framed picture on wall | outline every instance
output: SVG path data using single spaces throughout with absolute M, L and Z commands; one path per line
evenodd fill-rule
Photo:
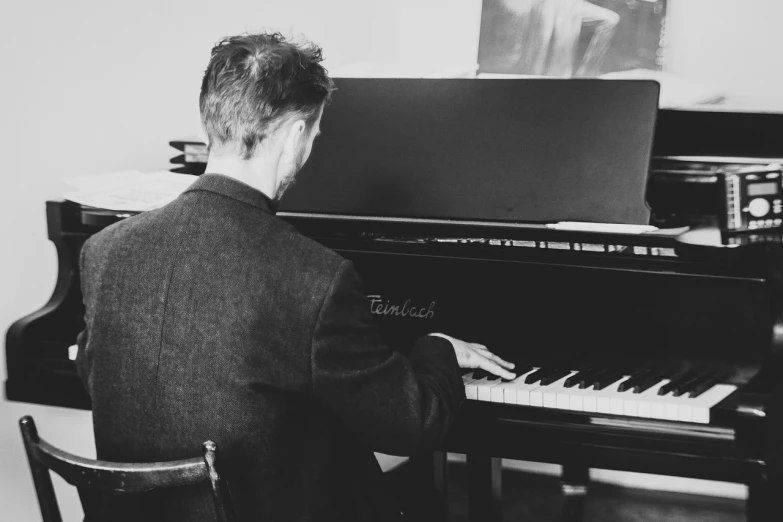
M 666 0 L 483 0 L 479 45 L 479 73 L 524 75 L 554 77 L 597 77 L 607 73 L 639 69 L 660 71 L 663 65 L 665 34 Z

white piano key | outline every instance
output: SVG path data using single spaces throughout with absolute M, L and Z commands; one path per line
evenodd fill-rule
M 524 381 L 526 377 L 538 369 L 536 368 L 518 377 L 514 380 L 508 383 L 503 386 L 503 402 L 508 404 L 529 405 L 529 389 L 527 392 L 527 401 L 523 397 L 523 402 L 519 402 L 519 397 L 525 393 L 525 389 L 531 387 L 531 385 L 526 385 Z
M 675 397 L 671 391 L 660 399 L 663 402 L 665 409 L 664 419 L 669 420 L 685 422 L 693 422 L 693 413 L 694 399 L 684 396 Z
M 541 386 L 539 382 L 538 385 L 529 391 L 529 398 L 530 406 L 543 407 L 543 393 L 546 387 L 547 386 Z
M 669 382 L 669 380 L 665 379 L 639 394 L 636 399 L 637 405 L 637 413 L 639 417 L 649 418 L 653 418 L 653 404 L 659 397 L 657 393 L 660 388 L 665 384 Z M 660 418 L 662 418 L 663 414 L 662 413 Z
M 651 418 L 658 419 L 667 419 L 666 410 L 667 409 L 666 402 L 667 402 L 664 396 L 658 395 L 658 390 L 663 386 L 669 383 L 670 379 L 664 379 L 656 387 L 655 396 L 650 397 L 651 411 Z
M 495 386 L 490 389 L 490 402 L 495 402 L 502 403 L 504 400 L 504 389 L 509 382 L 501 381 L 501 383 Z
M 671 392 L 663 396 L 657 395 L 657 389 L 670 381 L 666 380 L 656 387 L 656 396 L 650 398 L 651 407 L 650 408 L 651 418 L 662 419 L 684 422 L 691 422 L 708 424 L 710 420 L 710 409 L 736 390 L 736 386 L 725 384 L 718 384 L 697 397 L 693 398 L 685 396 L 674 397 Z
M 516 399 L 516 389 L 522 385 L 524 385 L 524 378 L 535 370 L 532 370 L 524 374 L 511 381 L 506 381 L 490 389 L 490 398 L 491 402 L 517 404 Z
M 556 389 L 558 385 L 562 384 L 566 378 L 564 377 L 542 387 L 540 383 L 538 387 L 530 391 L 530 406 L 539 406 L 543 408 L 557 408 L 557 396 L 549 392 Z M 549 396 L 545 396 L 548 392 Z
M 659 401 L 663 406 L 663 418 L 667 420 L 678 420 L 678 405 L 676 401 L 676 397 L 672 396 L 672 391 L 660 397 Z
M 710 408 L 724 399 L 735 390 L 735 386 L 719 384 L 694 399 L 684 395 L 676 397 L 670 392 L 662 396 L 658 395 L 658 390 L 670 381 L 665 379 L 641 394 L 634 394 L 630 391 L 622 392 L 612 390 L 611 395 L 603 398 L 604 410 L 607 397 L 610 401 L 609 409 L 611 413 L 631 417 L 655 418 L 681 422 L 688 422 L 709 423 L 710 413 Z M 619 401 L 621 397 L 623 401 L 621 410 Z
M 583 411 L 588 412 L 597 412 L 597 403 L 598 391 L 594 389 L 594 385 L 584 389 L 582 394 Z
M 469 386 L 476 380 L 473 376 L 473 372 L 469 373 L 470 374 L 463 375 L 463 383 L 465 387 L 465 392 L 467 400 L 477 400 L 477 388 L 474 386 Z
M 464 385 L 466 385 L 475 380 L 474 376 L 474 372 L 470 372 L 468 373 L 467 373 L 462 376 L 463 384 Z
M 711 408 L 718 404 L 736 390 L 737 386 L 726 384 L 717 384 L 700 395 L 694 398 L 689 398 L 692 402 L 692 422 L 708 424 L 710 421 L 710 412 Z
M 466 397 L 470 400 L 480 400 L 479 395 L 479 390 L 483 387 L 488 384 L 494 384 L 498 381 L 489 381 L 485 376 L 485 378 L 474 380 L 468 383 L 465 387 Z
M 627 390 L 622 394 L 627 394 L 630 396 L 623 399 L 622 415 L 632 417 L 639 417 L 637 399 L 636 395 L 631 390 Z
M 685 422 L 691 422 L 693 413 L 692 407 L 689 399 L 682 396 L 676 398 L 678 413 L 677 420 Z
M 708 424 L 710 420 L 710 409 L 736 390 L 736 386 L 725 384 L 716 385 L 695 398 L 684 396 L 674 397 L 671 392 L 663 396 L 658 395 L 659 388 L 671 382 L 666 378 L 638 395 L 631 391 L 619 392 L 619 386 L 630 376 L 624 376 L 602 390 L 595 390 L 592 386 L 586 389 L 576 387 L 566 388 L 563 383 L 578 371 L 573 371 L 548 386 L 541 386 L 539 382 L 527 385 L 524 380 L 539 368 L 535 368 L 509 382 L 505 382 L 499 379 L 491 380 L 487 378 L 475 379 L 472 372 L 462 377 L 468 399 L 511 404 L 626 416 Z
M 624 376 L 602 390 L 593 391 L 593 395 L 597 398 L 597 412 L 611 414 L 619 410 L 622 415 L 622 399 L 617 396 L 619 386 L 623 381 L 627 380 L 630 376 Z
M 617 415 L 625 415 L 625 401 L 632 392 L 626 391 L 620 392 L 619 389 L 620 384 L 631 377 L 629 376 L 624 376 L 621 380 L 615 383 L 616 385 L 610 393 L 611 409 L 611 413 Z
M 579 388 L 577 385 L 571 388 L 568 396 L 569 400 L 568 409 L 576 411 L 583 411 L 583 406 L 584 390 Z
M 491 389 L 503 383 L 503 382 L 499 377 L 498 379 L 490 380 L 487 379 L 487 381 L 478 385 L 478 400 L 482 401 L 491 402 Z
M 570 395 L 574 389 L 578 389 L 575 387 L 565 387 L 565 380 L 579 372 L 574 371 L 559 381 L 561 384 L 556 388 L 547 393 L 555 393 L 555 407 L 558 409 L 563 409 L 567 410 L 570 409 Z
M 553 409 L 557 409 L 557 394 L 565 389 L 563 385 L 568 377 L 569 377 L 577 372 L 574 371 L 548 385 L 542 387 L 541 391 L 542 395 L 543 407 Z M 539 390 L 535 390 L 535 394 Z
M 589 400 L 588 395 L 594 392 L 593 386 L 583 389 L 576 386 L 571 388 L 569 395 L 569 409 L 576 411 L 596 411 L 596 401 L 594 397 Z M 585 409 L 592 407 L 592 409 Z
M 663 379 L 662 381 L 641 393 L 634 393 L 631 389 L 624 392 L 626 395 L 624 399 L 623 410 L 623 415 L 631 417 L 643 417 L 650 418 L 651 414 L 650 409 L 651 405 L 649 401 L 651 394 L 657 395 L 657 391 L 663 384 Z
M 562 409 L 566 410 L 570 409 L 570 397 L 569 393 L 571 388 L 563 388 L 563 390 L 557 393 L 556 398 L 556 405 L 557 409 Z
M 518 405 L 523 405 L 528 406 L 533 405 L 531 402 L 531 392 L 535 390 L 541 386 L 538 382 L 536 383 L 528 384 L 524 384 L 516 388 L 516 400 Z

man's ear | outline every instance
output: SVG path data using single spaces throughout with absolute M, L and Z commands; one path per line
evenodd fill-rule
M 292 121 L 286 133 L 283 152 L 284 156 L 289 157 L 296 157 L 297 152 L 299 149 L 299 145 L 304 138 L 307 130 L 306 122 L 300 118 Z

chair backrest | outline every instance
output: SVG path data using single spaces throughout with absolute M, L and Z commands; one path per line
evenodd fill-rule
M 119 463 L 87 459 L 70 454 L 55 447 L 39 437 L 33 418 L 25 415 L 20 420 L 20 426 L 44 522 L 62 522 L 50 475 L 50 470 L 60 475 L 65 481 L 81 490 L 88 489 L 115 494 L 135 494 L 161 488 L 190 485 L 209 482 L 211 485 L 217 520 L 221 522 L 232 522 L 236 520 L 227 484 L 218 472 L 217 446 L 212 440 L 203 443 L 203 458 L 196 458 L 165 462 L 143 463 Z

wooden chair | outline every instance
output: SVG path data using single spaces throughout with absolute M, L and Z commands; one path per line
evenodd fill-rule
M 65 452 L 51 445 L 39 437 L 32 416 L 25 416 L 20 419 L 20 426 L 44 522 L 62 522 L 50 475 L 50 470 L 56 472 L 70 484 L 80 489 L 93 490 L 114 494 L 136 494 L 160 488 L 189 485 L 210 482 L 216 510 L 216 519 L 220 522 L 236 522 L 227 485 L 217 471 L 217 445 L 210 440 L 203 443 L 203 457 L 167 462 L 143 463 L 119 463 L 86 459 Z

